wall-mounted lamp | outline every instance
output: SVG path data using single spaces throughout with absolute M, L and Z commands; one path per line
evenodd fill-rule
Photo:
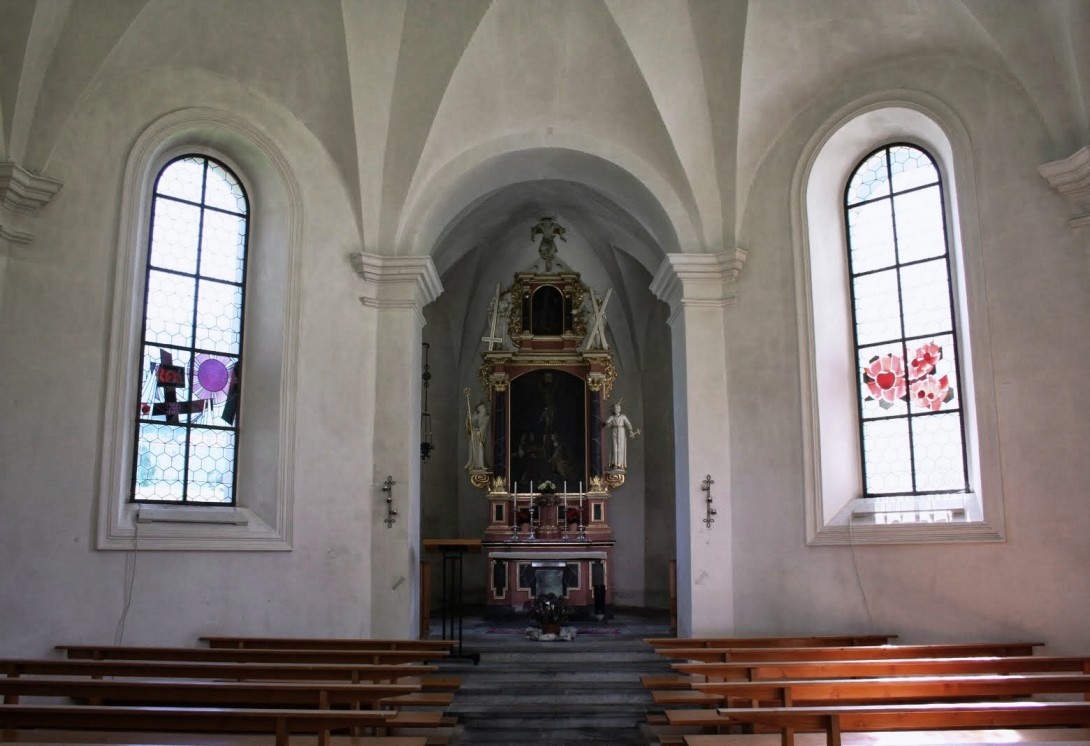
M 422 371 L 422 402 L 421 425 L 421 441 L 420 448 L 422 463 L 427 461 L 433 448 L 431 423 L 430 414 L 428 410 L 428 389 L 431 376 L 428 358 L 430 343 L 422 342 L 424 359 Z
M 392 486 L 397 483 L 392 479 L 392 476 L 388 476 L 382 486 L 381 490 L 387 494 L 385 500 L 387 508 L 387 515 L 384 521 L 387 527 L 390 528 L 396 522 L 397 510 L 393 509 L 392 504 Z
M 714 520 L 713 516 L 718 513 L 712 506 L 711 486 L 715 482 L 708 474 L 703 481 L 701 488 L 706 494 L 706 516 L 703 521 L 709 529 Z

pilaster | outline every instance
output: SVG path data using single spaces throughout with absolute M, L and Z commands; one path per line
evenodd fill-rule
M 371 634 L 377 637 L 405 637 L 406 631 L 419 629 L 420 491 L 420 395 L 419 376 L 408 373 L 420 370 L 422 358 L 423 307 L 439 296 L 443 288 L 430 257 L 388 257 L 360 252 L 350 256 L 353 267 L 363 281 L 362 304 L 375 313 L 375 362 L 373 468 L 366 497 L 371 503 L 371 535 L 372 609 Z M 387 525 L 386 497 L 397 514 L 393 523 Z M 389 493 L 382 490 L 388 476 L 393 480 Z
M 673 403 L 676 444 L 676 528 L 679 635 L 729 634 L 734 626 L 730 429 L 725 315 L 735 302 L 734 288 L 746 260 L 746 252 L 737 248 L 712 254 L 671 254 L 663 261 L 649 289 L 670 306 L 673 371 Z M 701 489 L 707 476 L 714 480 L 710 493 Z M 717 511 L 713 521 L 707 522 L 709 504 Z

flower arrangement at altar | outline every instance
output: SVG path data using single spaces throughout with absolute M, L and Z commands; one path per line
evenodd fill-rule
M 942 347 L 934 342 L 930 342 L 918 348 L 909 362 L 907 376 L 902 355 L 889 354 L 872 357 L 862 371 L 864 383 L 870 395 L 865 397 L 864 401 L 875 401 L 884 409 L 890 409 L 899 401 L 911 401 L 932 412 L 939 410 L 943 404 L 954 399 L 955 393 L 947 374 L 937 378 L 934 374 L 937 365 L 942 358 Z
M 538 486 L 538 491 L 541 496 L 538 501 L 539 505 L 544 506 L 549 506 L 558 504 L 556 496 L 557 488 L 554 482 L 548 480 L 541 482 Z
M 564 598 L 552 593 L 538 595 L 532 599 L 527 600 L 524 605 L 524 610 L 528 612 L 531 619 L 539 624 L 544 630 L 548 627 L 557 627 L 567 622 L 571 615 L 571 610 Z

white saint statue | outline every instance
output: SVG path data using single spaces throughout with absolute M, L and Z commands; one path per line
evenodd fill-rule
M 482 402 L 477 405 L 475 413 L 471 414 L 467 413 L 466 427 L 469 444 L 469 452 L 468 459 L 465 469 L 472 471 L 487 470 L 485 459 L 485 448 L 490 420 L 490 416 L 486 404 Z
M 611 450 L 609 464 L 609 469 L 625 469 L 627 465 L 627 440 L 640 434 L 640 430 L 634 427 L 626 415 L 621 412 L 621 403 L 615 403 L 612 409 L 612 415 L 605 420 L 604 427 L 610 428 L 611 440 Z

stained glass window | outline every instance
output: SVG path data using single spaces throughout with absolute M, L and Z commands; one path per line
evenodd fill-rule
M 140 368 L 141 389 L 136 415 L 132 500 L 139 502 L 179 504 L 234 504 L 241 386 L 244 294 L 248 227 L 248 200 L 239 179 L 220 162 L 195 154 L 176 159 L 162 169 L 155 185 L 147 260 Z
M 866 497 L 955 493 L 968 491 L 961 381 L 943 183 L 932 156 L 913 145 L 896 144 L 883 147 L 866 157 L 853 172 L 845 192 L 845 212 L 858 385 L 864 493 Z

